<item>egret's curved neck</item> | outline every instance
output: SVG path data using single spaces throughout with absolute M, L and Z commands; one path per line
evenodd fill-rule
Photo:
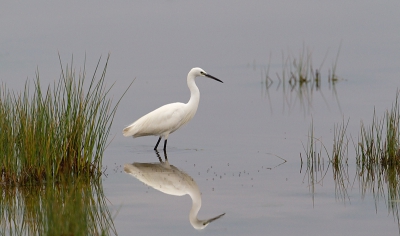
M 189 194 L 192 199 L 192 207 L 190 211 L 189 218 L 190 222 L 194 228 L 199 229 L 204 228 L 203 223 L 202 221 L 198 220 L 197 216 L 199 211 L 201 207 L 201 197 L 200 192 L 197 188 L 195 191 L 191 191 Z
M 199 105 L 200 96 L 200 92 L 198 88 L 195 83 L 195 76 L 194 76 L 189 73 L 187 79 L 187 83 L 190 90 L 191 95 L 190 98 L 189 102 L 187 104 L 192 106 L 197 109 L 198 103 Z
M 187 189 L 188 190 L 187 192 L 190 196 L 192 200 L 192 207 L 190 211 L 189 218 L 191 224 L 195 229 L 200 230 L 205 228 L 209 223 L 214 221 L 225 215 L 225 213 L 215 217 L 209 219 L 201 220 L 198 219 L 197 216 L 202 204 L 201 195 L 200 191 L 196 183 L 193 181 L 194 182 L 190 183 Z

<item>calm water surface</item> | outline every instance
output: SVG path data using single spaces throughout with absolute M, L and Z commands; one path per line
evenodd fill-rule
M 334 125 L 350 118 L 347 134 L 357 141 L 361 120 L 366 124 L 371 123 L 374 107 L 379 118 L 394 101 L 400 75 L 399 1 L 324 2 L 316 1 L 261 1 L 234 3 L 230 1 L 189 3 L 181 1 L 166 1 L 161 3 L 135 2 L 66 4 L 54 3 L 8 3 L 0 9 L 1 42 L 0 47 L 0 80 L 12 89 L 20 90 L 26 79 L 32 80 L 38 67 L 44 85 L 59 77 L 58 51 L 64 63 L 69 63 L 72 53 L 77 73 L 82 66 L 85 52 L 87 56 L 87 75 L 91 74 L 99 56 L 112 52 L 107 74 L 109 84 L 116 83 L 111 93 L 116 98 L 135 77 L 135 82 L 122 101 L 114 121 L 111 143 L 105 153 L 103 185 L 110 209 L 115 215 L 114 223 L 119 235 L 189 235 L 198 233 L 189 222 L 189 213 L 192 202 L 188 195 L 179 197 L 165 194 L 146 185 L 123 171 L 124 164 L 137 162 L 146 163 L 158 162 L 158 157 L 152 149 L 157 141 L 156 136 L 134 139 L 122 137 L 122 129 L 142 115 L 164 104 L 177 101 L 186 102 L 190 99 L 185 77 L 192 67 L 198 66 L 222 80 L 223 84 L 199 77 L 196 82 L 201 92 L 201 101 L 195 118 L 185 127 L 170 136 L 168 154 L 169 162 L 192 177 L 201 191 L 202 205 L 198 217 L 203 220 L 223 213 L 227 214 L 208 226 L 201 233 L 216 235 L 395 235 L 400 232 L 397 220 L 388 209 L 385 195 L 377 202 L 371 193 L 362 196 L 356 175 L 354 149 L 350 140 L 349 157 L 349 179 L 348 196 L 344 199 L 337 195 L 332 170 L 328 169 L 325 178 L 315 186 L 314 196 L 311 191 L 305 166 L 301 167 L 300 153 L 304 154 L 303 144 L 307 144 L 310 125 L 314 125 L 314 133 L 331 151 Z M 282 77 L 282 57 L 300 58 L 302 50 L 311 53 L 313 68 L 320 68 L 322 79 L 321 89 L 306 94 L 279 83 L 277 74 Z M 336 72 L 342 79 L 333 88 L 329 86 L 327 78 L 340 48 Z M 273 84 L 267 90 L 264 80 L 267 65 Z

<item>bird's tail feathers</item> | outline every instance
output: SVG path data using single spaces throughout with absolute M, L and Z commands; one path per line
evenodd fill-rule
M 123 129 L 123 134 L 125 137 L 132 136 L 135 134 L 134 125 L 131 125 Z

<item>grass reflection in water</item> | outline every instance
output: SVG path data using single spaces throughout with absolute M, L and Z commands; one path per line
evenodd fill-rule
M 103 192 L 101 180 L 74 179 L 55 184 L 49 183 L 42 185 L 11 186 L 1 185 L 0 212 L 0 234 L 3 235 L 117 235 L 113 222 L 111 214 L 107 206 L 105 197 Z
M 308 177 L 308 182 L 312 196 L 313 204 L 316 190 L 315 187 L 317 184 L 321 185 L 329 170 L 332 166 L 333 179 L 335 183 L 335 192 L 337 199 L 350 202 L 349 192 L 358 184 L 361 197 L 364 198 L 371 193 L 375 201 L 375 209 L 378 210 L 379 202 L 383 200 L 388 209 L 388 213 L 392 214 L 399 227 L 400 234 L 400 219 L 399 217 L 400 199 L 400 112 L 398 99 L 400 93 L 398 90 L 395 102 L 394 102 L 391 109 L 385 112 L 383 118 L 379 119 L 374 112 L 372 123 L 369 127 L 362 122 L 358 137 L 358 141 L 352 140 L 354 144 L 356 169 L 353 177 L 349 175 L 348 166 L 348 147 L 349 139 L 346 133 L 347 126 L 349 122 L 348 120 L 334 126 L 334 138 L 332 151 L 331 155 L 321 140 L 314 137 L 314 130 L 312 124 L 311 126 L 307 146 L 304 147 L 305 153 L 307 160 L 307 167 L 304 178 Z M 326 165 L 323 156 L 325 156 L 328 160 Z
M 268 67 L 260 72 L 262 79 L 261 81 L 263 92 L 267 96 L 272 113 L 272 102 L 276 102 L 275 98 L 271 97 L 273 90 L 282 92 L 282 112 L 285 113 L 286 111 L 290 113 L 294 108 L 298 106 L 302 112 L 306 115 L 312 112 L 314 101 L 322 100 L 329 109 L 328 102 L 324 94 L 325 89 L 322 87 L 324 77 L 322 72 L 327 53 L 317 69 L 314 66 L 311 51 L 304 46 L 298 56 L 289 53 L 286 57 L 282 51 L 282 70 L 276 73 L 276 76 L 270 76 L 270 68 L 271 62 L 269 62 Z M 337 92 L 336 87 L 337 82 L 344 80 L 338 76 L 336 72 L 340 48 L 339 46 L 335 60 L 332 65 L 328 70 L 327 80 L 328 82 L 328 87 L 340 111 L 341 109 Z

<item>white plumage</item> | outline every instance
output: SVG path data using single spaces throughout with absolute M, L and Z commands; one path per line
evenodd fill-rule
M 195 83 L 195 78 L 199 76 L 206 76 L 222 83 L 222 81 L 206 73 L 203 69 L 197 67 L 190 70 L 187 77 L 187 83 L 191 94 L 190 99 L 187 104 L 178 102 L 165 105 L 145 115 L 127 127 L 123 129 L 123 135 L 137 137 L 153 135 L 156 136 L 160 136 L 154 149 L 156 150 L 161 139 L 164 138 L 164 150 L 166 150 L 167 140 L 169 135 L 191 120 L 194 116 L 197 110 L 200 98 L 200 93 L 198 88 Z
M 157 163 L 142 163 L 124 164 L 124 171 L 133 176 L 142 182 L 151 187 L 166 194 L 178 196 L 182 196 L 188 194 L 192 200 L 192 206 L 189 215 L 190 222 L 195 229 L 203 229 L 210 223 L 222 217 L 225 213 L 219 215 L 215 217 L 205 220 L 199 220 L 197 216 L 202 204 L 201 194 L 198 186 L 191 176 L 174 166 L 169 164 L 167 158 L 165 162 Z

